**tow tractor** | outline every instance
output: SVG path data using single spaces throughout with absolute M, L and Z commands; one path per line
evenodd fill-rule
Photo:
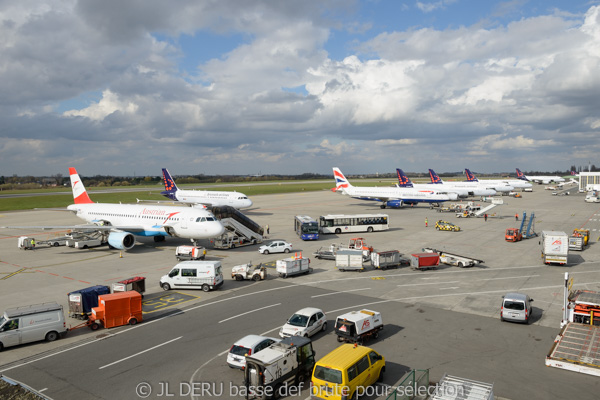
M 521 241 L 523 237 L 521 232 L 519 228 L 507 228 L 505 234 L 505 240 L 510 242 L 514 242 Z
M 238 281 L 245 280 L 250 280 L 257 281 L 266 279 L 267 275 L 267 269 L 260 263 L 259 265 L 253 266 L 251 261 L 250 263 L 234 266 L 231 274 L 232 278 Z
M 588 243 L 589 239 L 590 231 L 586 229 L 574 229 L 572 234 L 569 238 L 569 249 L 573 250 L 582 251 Z
M 373 251 L 374 250 L 372 246 L 368 246 L 366 243 L 365 239 L 360 237 L 358 238 L 354 238 L 350 239 L 348 246 L 348 249 L 362 250 L 363 252 L 363 258 L 368 259 L 370 255 Z
M 470 257 L 463 256 L 447 252 L 442 250 L 438 250 L 431 248 L 424 248 L 423 251 L 427 253 L 435 253 L 439 254 L 440 258 L 440 262 L 444 263 L 444 264 L 456 266 L 462 268 L 467 267 L 471 267 L 480 264 L 484 263 L 484 261 Z

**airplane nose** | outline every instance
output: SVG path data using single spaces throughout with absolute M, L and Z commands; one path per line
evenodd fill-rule
M 208 230 L 210 234 L 210 237 L 216 237 L 220 236 L 225 232 L 225 228 L 222 224 L 221 222 L 215 222 L 213 223 L 212 223 Z

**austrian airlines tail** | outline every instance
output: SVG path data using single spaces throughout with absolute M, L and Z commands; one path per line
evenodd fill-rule
M 69 170 L 71 185 L 75 204 L 80 204 L 93 203 L 88 194 L 75 168 L 71 167 L 70 166 Z

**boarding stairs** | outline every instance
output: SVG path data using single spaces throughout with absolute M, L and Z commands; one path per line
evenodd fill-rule
M 487 206 L 473 213 L 473 215 L 477 217 L 481 217 L 485 215 L 485 214 L 489 214 L 489 211 L 499 205 L 500 205 L 504 204 L 504 200 L 501 198 L 492 198 L 492 203 Z
M 532 212 L 528 218 L 526 212 L 523 212 L 522 220 L 521 222 L 520 231 L 524 240 L 530 238 L 538 236 L 534 229 L 535 221 L 535 214 Z M 525 227 L 526 225 L 526 229 L 524 229 Z

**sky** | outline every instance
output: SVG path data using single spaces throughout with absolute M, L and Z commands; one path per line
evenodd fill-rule
M 0 175 L 68 175 L 68 167 L 75 167 L 81 175 L 158 176 L 164 166 L 174 175 L 330 173 L 333 166 L 347 173 L 393 173 L 396 167 L 411 172 L 472 170 L 477 172 L 556 171 L 600 162 L 600 1 L 517 0 L 503 1 L 459 0 L 304 0 L 300 1 L 194 0 L 18 0 L 0 0 Z

